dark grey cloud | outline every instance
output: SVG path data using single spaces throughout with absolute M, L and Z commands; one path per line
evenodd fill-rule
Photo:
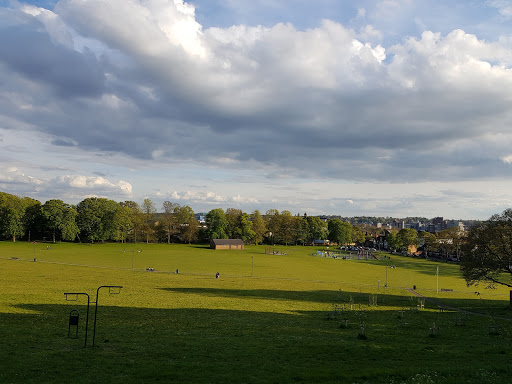
M 0 61 L 7 65 L 10 70 L 33 81 L 48 85 L 59 97 L 73 97 L 82 96 L 93 97 L 101 95 L 104 91 L 105 83 L 105 74 L 101 64 L 92 53 L 86 50 L 81 53 L 56 44 L 50 37 L 41 24 L 33 19 L 29 19 L 25 22 L 17 25 L 0 26 Z

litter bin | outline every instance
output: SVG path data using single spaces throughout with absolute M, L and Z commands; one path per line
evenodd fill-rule
M 416 285 L 413 285 L 413 290 L 416 290 Z

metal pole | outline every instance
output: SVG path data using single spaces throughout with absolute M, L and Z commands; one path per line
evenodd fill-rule
M 251 263 L 252 261 L 251 270 L 251 277 L 253 277 L 253 264 L 254 260 L 252 255 L 251 258 Z
M 437 265 L 437 273 L 436 271 L 437 279 L 437 293 L 439 293 L 439 265 Z
M 93 348 L 95 345 L 95 338 L 96 330 L 97 316 L 98 300 L 99 294 L 99 290 L 102 288 L 116 288 L 120 289 L 123 287 L 121 286 L 99 286 L 97 290 L 96 300 L 95 307 L 94 327 L 93 330 Z
M 88 300 L 87 306 L 86 321 L 85 338 L 84 346 L 85 348 L 87 344 L 88 328 L 89 312 L 90 302 L 90 298 L 88 294 L 84 294 L 87 296 L 87 302 Z
M 97 313 L 98 301 L 99 291 L 102 286 L 99 286 L 97 290 L 95 306 L 94 326 L 93 331 L 93 348 L 95 345 L 95 335 L 96 331 Z
M 388 279 L 387 276 L 388 276 L 387 272 L 388 266 L 388 262 L 386 265 L 386 282 L 385 287 L 387 288 L 388 283 Z

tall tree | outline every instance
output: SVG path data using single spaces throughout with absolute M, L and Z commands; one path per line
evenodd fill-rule
M 247 243 L 251 241 L 255 237 L 256 233 L 252 228 L 252 223 L 248 214 L 243 212 L 239 219 L 239 238 L 245 243 Z
M 323 240 L 327 239 L 328 235 L 327 223 L 326 223 L 316 216 L 308 216 L 306 220 L 307 220 L 309 228 L 310 238 L 308 242 L 312 244 L 314 240 Z
M 28 199 L 27 207 L 25 211 L 24 220 L 25 231 L 27 235 L 27 241 L 30 242 L 32 238 L 37 238 L 39 237 L 44 226 L 44 219 L 42 213 L 42 206 L 39 201 L 28 198 L 23 198 L 26 200 Z
M 280 241 L 286 245 L 287 245 L 293 242 L 295 237 L 295 228 L 294 223 L 295 219 L 289 210 L 283 210 L 280 215 L 280 228 L 279 233 L 280 237 Z
M 127 239 L 130 238 L 137 244 L 138 234 L 142 231 L 144 218 L 142 211 L 140 207 L 136 202 L 132 201 L 127 201 L 120 203 L 121 208 L 122 207 L 128 208 L 130 212 L 129 216 L 131 225 L 127 229 Z
M 219 208 L 218 209 L 214 209 L 208 212 L 205 218 L 207 229 L 207 236 L 209 240 L 216 239 L 227 239 L 228 237 L 227 231 L 228 223 L 223 209 Z
M 449 254 L 454 254 L 459 262 L 461 255 L 461 249 L 465 239 L 465 233 L 457 227 L 452 227 L 439 232 L 438 239 L 439 245 L 445 253 L 445 257 L 449 257 Z
M 310 237 L 309 227 L 307 219 L 301 216 L 297 216 L 296 215 L 294 224 L 295 232 L 295 242 L 296 244 L 301 243 L 299 244 L 305 245 Z
M 468 285 L 476 285 L 481 282 L 486 283 L 489 287 L 493 287 L 497 285 L 503 285 L 512 288 L 512 209 L 507 209 L 503 213 L 494 215 L 487 220 L 472 227 L 469 231 L 463 247 L 463 256 L 461 259 L 461 272 Z
M 76 221 L 77 211 L 71 206 L 58 199 L 53 199 L 45 202 L 42 207 L 42 213 L 45 219 L 45 227 L 50 230 L 52 234 L 52 238 L 54 243 L 56 242 L 56 234 L 58 234 L 62 240 L 67 240 L 71 241 L 74 240 L 79 231 Z
M 23 236 L 25 232 L 24 214 L 27 207 L 23 199 L 17 196 L 5 193 L 0 193 L 0 224 L 2 233 L 6 236 L 11 238 L 14 243 L 17 238 Z
M 436 236 L 432 233 L 424 231 L 423 231 L 418 234 L 418 239 L 423 245 L 423 247 L 425 252 L 425 256 L 428 257 L 428 254 L 429 250 L 437 248 L 438 242 L 438 240 Z
M 164 201 L 162 206 L 163 212 L 161 219 L 161 224 L 164 229 L 166 233 L 167 239 L 167 243 L 170 244 L 171 236 L 176 233 L 177 222 L 176 217 L 175 211 L 179 206 L 179 204 L 168 201 Z
M 418 246 L 418 234 L 416 230 L 412 228 L 403 228 L 399 230 L 397 235 L 400 240 L 401 246 L 402 244 L 402 249 L 408 252 L 410 246 Z
M 155 224 L 154 216 L 156 212 L 156 209 L 153 202 L 149 198 L 145 198 L 142 205 L 142 210 L 144 217 L 144 231 L 146 235 L 146 243 L 149 243 L 150 238 L 154 232 L 154 222 Z
M 341 221 L 341 219 L 333 219 L 328 222 L 328 228 L 329 234 L 328 239 L 331 241 L 336 243 L 340 245 L 344 245 L 348 244 L 352 242 L 352 233 L 353 231 L 351 223 Z
M 178 229 L 177 232 L 181 240 L 189 243 L 196 240 L 198 231 L 199 225 L 198 221 L 196 220 L 194 212 L 190 206 L 177 206 L 174 211 L 175 219 L 176 224 Z
M 265 217 L 265 221 L 268 232 L 268 236 L 270 240 L 273 246 L 277 238 L 278 240 L 280 236 L 281 223 L 280 222 L 281 217 L 279 211 L 276 209 L 271 209 L 266 211 Z
M 365 236 L 362 230 L 358 225 L 354 225 L 352 228 L 352 233 L 351 238 L 352 236 L 352 242 L 354 242 L 360 244 L 364 242 L 365 240 Z
M 115 213 L 115 220 L 116 233 L 115 240 L 121 241 L 122 243 L 126 242 L 130 232 L 133 232 L 133 220 L 134 216 L 131 208 L 120 203 L 118 208 Z
M 254 232 L 253 242 L 257 245 L 261 243 L 267 231 L 267 230 L 264 219 L 263 218 L 259 211 L 260 210 L 255 210 L 252 214 L 252 229 Z
M 90 197 L 85 199 L 78 204 L 76 209 L 78 213 L 76 221 L 80 230 L 91 242 L 98 241 L 103 241 L 115 238 L 117 230 L 115 220 L 116 216 L 116 212 L 119 206 L 117 202 L 103 198 Z
M 242 210 L 234 208 L 227 208 L 225 214 L 228 225 L 226 230 L 228 237 L 232 239 L 236 239 L 240 238 L 241 232 L 240 222 L 241 223 Z

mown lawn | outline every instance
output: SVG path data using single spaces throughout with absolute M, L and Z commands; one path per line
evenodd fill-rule
M 156 382 L 197 383 L 506 383 L 512 372 L 510 367 L 512 331 L 507 289 L 489 291 L 479 287 L 468 288 L 459 276 L 457 265 L 440 263 L 439 287 L 453 292 L 437 292 L 436 262 L 395 256 L 387 262 L 380 260 L 338 260 L 314 256 L 312 247 L 278 247 L 283 255 L 266 255 L 263 247 L 249 247 L 243 251 L 214 251 L 202 246 L 167 245 L 75 244 L 35 244 L 2 242 L 0 250 L 0 383 L 152 383 Z M 120 295 L 109 295 L 107 288 L 100 291 L 96 338 L 96 347 L 92 347 L 94 304 L 90 306 L 88 347 L 84 348 L 86 300 L 82 295 L 75 301 L 65 301 L 64 292 L 86 292 L 95 301 L 97 288 L 102 285 L 123 285 Z M 440 311 L 437 305 L 426 301 L 424 309 L 416 309 L 421 301 L 405 289 L 417 285 L 417 292 L 447 304 L 484 315 L 464 314 L 454 310 Z M 68 315 L 73 308 L 80 311 L 79 339 L 68 339 Z

